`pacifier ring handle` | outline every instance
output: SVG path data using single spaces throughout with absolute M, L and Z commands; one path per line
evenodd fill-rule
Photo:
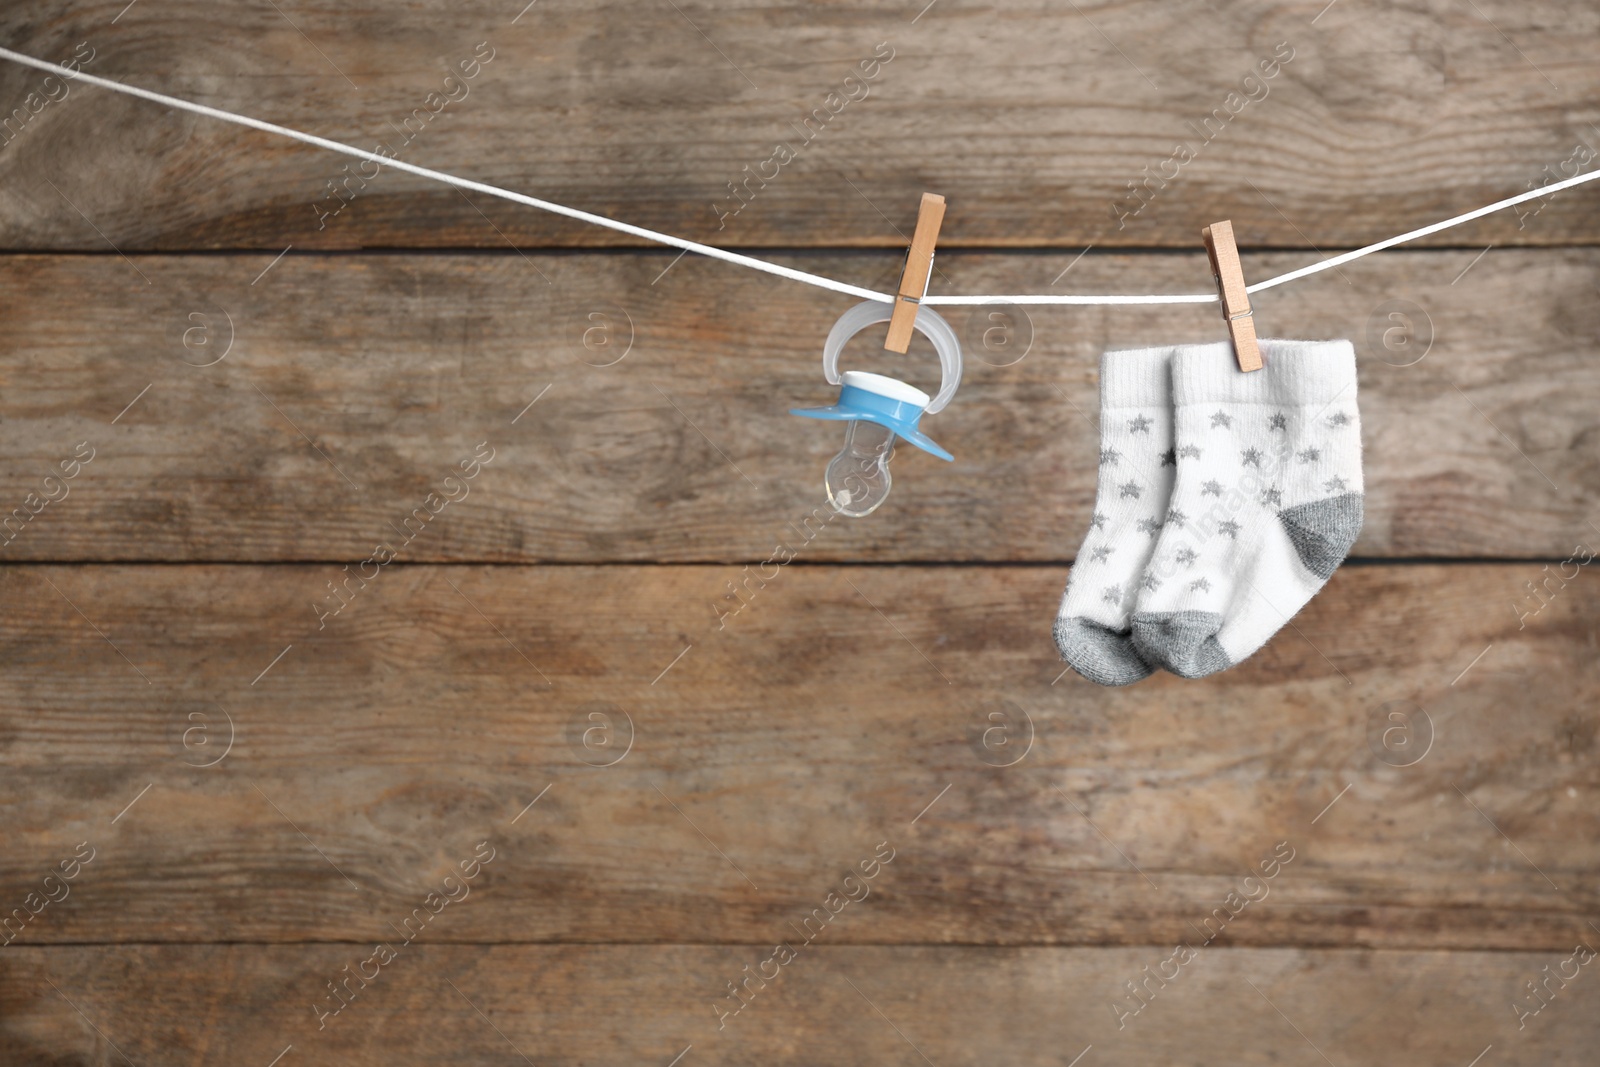
M 919 304 L 913 328 L 933 342 L 941 363 L 941 386 L 925 410 L 929 414 L 937 413 L 947 406 L 959 386 L 962 373 L 962 359 L 959 341 L 955 331 L 946 320 L 930 307 Z M 847 342 L 867 328 L 891 320 L 894 309 L 893 304 L 873 300 L 856 305 L 839 318 L 830 331 L 823 349 L 823 366 L 825 378 L 830 384 L 840 385 L 839 359 Z

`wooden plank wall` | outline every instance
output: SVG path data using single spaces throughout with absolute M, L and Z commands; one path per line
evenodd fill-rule
M 1579 1064 L 1593 1061 L 1600 860 L 1600 591 L 1582 556 L 1600 546 L 1600 194 L 1585 186 L 1255 298 L 1265 336 L 1350 337 L 1360 355 L 1368 518 L 1353 561 L 1258 655 L 1219 677 L 1102 690 L 1062 671 L 1048 628 L 1092 504 L 1099 351 L 1221 337 L 1214 308 L 949 309 L 970 357 L 960 395 L 930 426 L 959 462 L 900 458 L 890 503 L 866 520 L 829 519 L 819 481 L 837 437 L 782 413 L 827 396 L 816 355 L 845 299 L 388 172 L 367 181 L 322 152 L 0 64 L 0 513 L 19 514 L 0 542 L 0 917 L 0 1060 L 8 1065 L 589 1064 Z M 879 289 L 892 288 L 922 189 L 949 198 L 936 292 L 1204 292 L 1200 226 L 1231 216 L 1255 279 L 1595 166 L 1600 140 L 1600 12 L 1575 0 L 1052 5 L 462 2 L 358 5 L 181 0 L 19 0 L 0 11 L 0 45 L 463 174 Z M 347 603 L 329 592 L 465 461 L 476 476 Z M 726 592 L 783 543 L 798 554 L 734 614 Z M 930 350 L 875 366 L 932 385 Z M 49 472 L 72 469 L 67 491 L 33 513 Z

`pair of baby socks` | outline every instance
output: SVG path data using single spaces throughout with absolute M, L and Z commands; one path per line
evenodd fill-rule
M 1075 561 L 1053 631 L 1062 658 L 1079 674 L 1102 685 L 1128 685 L 1160 668 L 1190 679 L 1224 670 L 1256 651 L 1316 594 L 1347 554 L 1363 524 L 1363 488 L 1355 358 L 1350 342 L 1260 341 L 1264 369 L 1241 373 L 1228 343 L 1107 352 L 1101 364 L 1101 438 L 1096 501 L 1089 531 Z

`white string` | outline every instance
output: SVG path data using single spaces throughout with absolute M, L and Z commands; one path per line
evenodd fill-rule
M 1463 214 L 1389 238 L 1247 286 L 1247 293 L 1254 293 L 1340 266 L 1380 251 L 1460 225 L 1511 206 L 1550 195 L 1600 178 L 1600 169 L 1510 197 Z M 1165 304 L 1215 302 L 1220 298 L 1214 293 L 1201 295 L 1169 296 L 1093 296 L 1019 295 L 997 296 L 930 296 L 921 301 L 928 304 L 969 305 L 991 303 L 1034 304 Z
M 1360 258 L 1476 219 L 1511 206 L 1542 197 L 1600 178 L 1600 169 L 1532 190 L 1491 204 L 1437 223 L 1431 224 L 1263 281 L 1247 287 L 1247 292 L 1256 292 L 1336 267 Z
M 893 302 L 891 294 L 868 289 L 649 229 L 420 166 L 271 123 L 66 68 L 0 46 L 0 57 L 27 66 L 185 111 L 271 133 L 463 189 L 467 189 L 773 275 L 863 299 Z M 1600 179 L 1600 169 L 1545 186 L 1247 286 L 1247 292 L 1254 293 L 1346 264 L 1362 257 L 1469 222 L 1500 210 Z M 920 302 L 930 305 L 977 305 L 999 303 L 1022 305 L 1139 305 L 1213 303 L 1220 299 L 1215 292 L 1200 294 L 1113 295 L 1109 294 L 928 295 Z
M 468 190 L 475 191 L 681 249 L 859 298 L 892 302 L 892 295 L 842 282 L 608 218 L 599 215 L 426 168 L 281 126 L 80 72 L 74 73 L 47 62 L 0 47 L 0 58 L 175 108 L 271 133 Z
M 940 296 L 932 295 L 923 298 L 921 304 L 938 305 L 1028 304 L 1033 305 L 1129 305 L 1215 303 L 1219 298 L 1215 292 L 1207 294 L 1108 295 L 1045 294 Z

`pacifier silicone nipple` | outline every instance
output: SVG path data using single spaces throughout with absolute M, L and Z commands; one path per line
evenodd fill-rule
M 888 465 L 892 454 L 895 434 L 884 426 L 864 420 L 846 421 L 844 446 L 829 464 L 825 473 L 825 487 L 830 504 L 840 513 L 849 517 L 863 517 L 873 512 L 887 499 L 892 483 Z

